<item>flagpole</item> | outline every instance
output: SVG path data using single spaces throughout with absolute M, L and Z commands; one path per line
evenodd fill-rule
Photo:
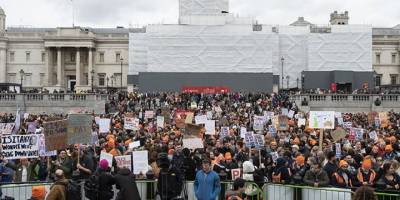
M 74 4 L 73 0 L 70 0 L 72 4 L 72 27 L 74 27 Z

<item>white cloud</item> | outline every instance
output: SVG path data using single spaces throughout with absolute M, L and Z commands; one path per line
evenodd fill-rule
M 349 0 L 345 1 L 329 0 L 231 0 L 231 12 L 239 14 L 241 16 L 250 16 L 265 24 L 289 24 L 297 19 L 298 16 L 304 16 L 307 21 L 318 24 L 329 24 L 329 14 L 335 10 L 342 11 L 348 10 L 350 14 L 350 23 L 355 24 L 371 24 L 376 27 L 390 27 L 400 24 L 400 0 L 387 0 L 383 1 L 371 0 Z M 178 13 L 178 0 L 74 0 L 75 14 L 76 25 L 98 27 L 114 27 L 119 25 L 126 26 L 130 24 L 135 25 L 143 25 L 151 23 L 177 23 Z M 72 22 L 72 5 L 71 0 L 0 0 L 0 5 L 5 11 L 7 15 L 7 25 L 31 25 L 35 27 L 48 27 L 71 26 Z

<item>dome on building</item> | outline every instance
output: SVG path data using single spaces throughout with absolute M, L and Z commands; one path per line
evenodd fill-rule
M 399 24 L 394 27 L 392 28 L 395 29 L 400 29 L 400 24 Z
M 5 15 L 5 14 L 4 10 L 0 7 L 0 15 Z
M 313 24 L 309 22 L 304 20 L 304 17 L 298 17 L 298 20 L 290 24 L 292 26 L 306 26 L 311 25 Z

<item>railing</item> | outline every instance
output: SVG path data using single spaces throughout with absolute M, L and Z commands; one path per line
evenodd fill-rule
M 20 99 L 26 101 L 32 101 L 36 102 L 41 101 L 92 101 L 101 100 L 105 101 L 109 100 L 113 97 L 112 95 L 102 94 L 41 94 L 37 93 L 33 94 L 29 93 L 25 94 L 1 94 L 0 92 L 0 102 L 13 101 Z
M 260 194 L 256 199 L 275 200 L 275 199 L 284 200 L 351 200 L 354 190 L 350 189 L 334 188 L 320 188 L 296 185 L 283 185 L 266 183 L 262 188 L 259 188 Z M 13 197 L 17 200 L 25 200 L 30 198 L 32 193 L 31 192 L 33 186 L 45 186 L 47 193 L 50 189 L 51 183 L 46 182 L 44 183 L 10 184 L 1 185 L 3 196 L 8 196 Z M 157 182 L 154 180 L 137 180 L 136 182 L 141 198 L 141 199 L 154 200 L 156 199 Z M 400 191 L 391 191 L 389 192 L 376 192 L 378 199 L 391 200 L 400 200 Z M 187 181 L 184 187 L 184 191 L 182 193 L 181 197 L 187 196 L 189 200 L 194 200 L 193 181 Z M 225 196 L 226 192 L 232 188 L 232 182 L 221 182 L 221 191 L 220 195 Z M 84 190 L 82 186 L 82 200 L 87 200 L 84 197 Z M 118 191 L 114 188 L 115 196 Z M 246 183 L 247 185 L 251 183 Z

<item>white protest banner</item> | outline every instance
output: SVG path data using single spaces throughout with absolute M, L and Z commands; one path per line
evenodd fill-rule
M 24 113 L 24 117 L 23 115 L 24 119 L 28 119 L 29 117 L 29 113 Z
M 335 121 L 335 112 L 333 111 L 310 111 L 310 115 L 309 126 L 310 128 L 319 129 L 334 129 Z
M 294 117 L 295 111 L 291 110 L 290 110 L 288 114 L 288 117 L 292 119 Z
M 352 122 L 344 122 L 343 125 L 344 128 L 347 129 L 351 129 L 352 127 Z
M 254 135 L 253 137 L 253 132 L 247 132 L 245 135 L 245 143 L 246 147 L 250 147 L 255 146 Z
M 105 119 L 100 119 L 99 124 L 99 132 L 102 133 L 108 133 L 110 130 L 110 124 L 111 120 L 109 119 L 103 118 Z
M 287 116 L 289 115 L 289 110 L 286 108 L 282 108 L 281 111 L 282 111 L 282 115 Z
M 192 124 L 194 113 L 192 112 L 187 112 L 186 114 L 185 123 L 188 124 Z
M 140 147 L 140 141 L 135 141 L 131 143 L 129 143 L 129 149 L 133 149 L 137 147 Z
M 373 131 L 369 133 L 369 137 L 375 141 L 379 140 L 378 139 L 378 137 L 376 131 Z
M 129 130 L 135 130 L 135 118 L 129 117 L 125 117 L 124 120 L 124 129 Z
M 113 155 L 105 152 L 101 152 L 100 157 L 100 161 L 104 159 L 108 161 L 108 164 L 111 169 L 113 162 Z
M 241 177 L 241 170 L 239 169 L 231 169 L 231 176 L 233 181 L 236 180 L 236 179 Z
M 246 107 L 251 107 L 251 103 L 246 103 L 246 105 L 245 103 Z
M 264 130 L 264 124 L 266 121 L 265 117 L 263 116 L 254 116 L 253 119 L 253 130 L 259 131 Z
M 67 130 L 68 136 L 68 144 L 90 144 L 92 139 L 92 116 L 85 114 L 70 114 L 68 117 L 68 132 Z
M 263 115 L 266 116 L 266 120 L 268 121 L 272 119 L 274 116 L 274 112 L 267 112 Z
M 164 116 L 157 116 L 157 127 L 162 128 L 164 128 Z
M 336 143 L 335 146 L 336 146 L 335 150 L 336 148 L 336 158 L 340 159 L 341 157 L 341 144 L 340 143 Z
M 210 120 L 213 118 L 213 114 L 212 111 L 207 111 L 206 114 L 207 119 Z
M 271 125 L 269 125 L 268 130 L 274 137 L 276 134 L 276 130 L 275 126 Z
M 197 103 L 195 102 L 191 102 L 191 109 L 197 109 Z
M 134 151 L 132 152 L 133 168 L 133 173 L 136 175 L 141 173 L 141 174 L 145 175 L 147 172 L 149 168 L 148 165 L 148 151 Z
M 116 163 L 118 168 L 120 169 L 125 168 L 130 169 L 132 172 L 132 156 L 130 155 L 126 155 L 122 156 L 115 156 Z
M 150 119 L 154 118 L 154 111 L 150 110 L 146 110 L 148 111 L 145 111 L 145 119 Z
M 190 139 L 185 139 L 181 140 L 183 141 L 183 147 L 186 148 L 191 149 L 204 148 L 203 142 L 201 138 L 188 138 Z
M 220 137 L 221 139 L 229 136 L 229 127 L 221 127 L 220 133 Z
M 215 135 L 215 120 L 207 120 L 205 124 L 205 128 L 206 132 L 204 133 L 207 135 Z
M 340 117 L 338 119 L 337 117 L 338 123 L 338 125 L 343 125 L 344 121 L 343 123 L 343 119 L 344 118 Z
M 342 115 L 341 112 L 335 112 L 335 118 L 339 118 L 343 116 Z
M 276 161 L 279 157 L 278 153 L 276 152 L 271 152 L 270 154 L 272 157 L 272 159 L 275 163 Z
M 247 128 L 245 127 L 241 127 L 240 130 L 240 134 L 241 138 L 245 138 L 245 136 L 247 132 Z
M 198 116 L 195 116 L 195 124 L 197 125 L 201 124 L 205 124 L 207 120 L 207 115 L 202 115 Z
M 95 122 L 98 126 L 100 122 L 100 117 L 95 117 Z
M 260 134 L 255 134 L 253 135 L 256 149 L 260 149 L 259 150 L 263 148 L 264 146 L 264 139 L 262 135 Z
M 356 140 L 360 141 L 363 140 L 363 134 L 364 130 L 360 128 L 355 128 L 354 131 L 356 136 Z
M 11 134 L 15 126 L 15 123 L 0 123 L 0 134 L 3 135 Z
M 31 158 L 35 158 L 39 157 L 39 135 L 6 135 L 1 137 L 2 152 L 1 153 L 4 158 L 10 160 L 10 159 Z
M 305 126 L 306 124 L 306 119 L 304 118 L 299 118 L 298 121 L 298 126 L 300 127 L 301 126 Z

